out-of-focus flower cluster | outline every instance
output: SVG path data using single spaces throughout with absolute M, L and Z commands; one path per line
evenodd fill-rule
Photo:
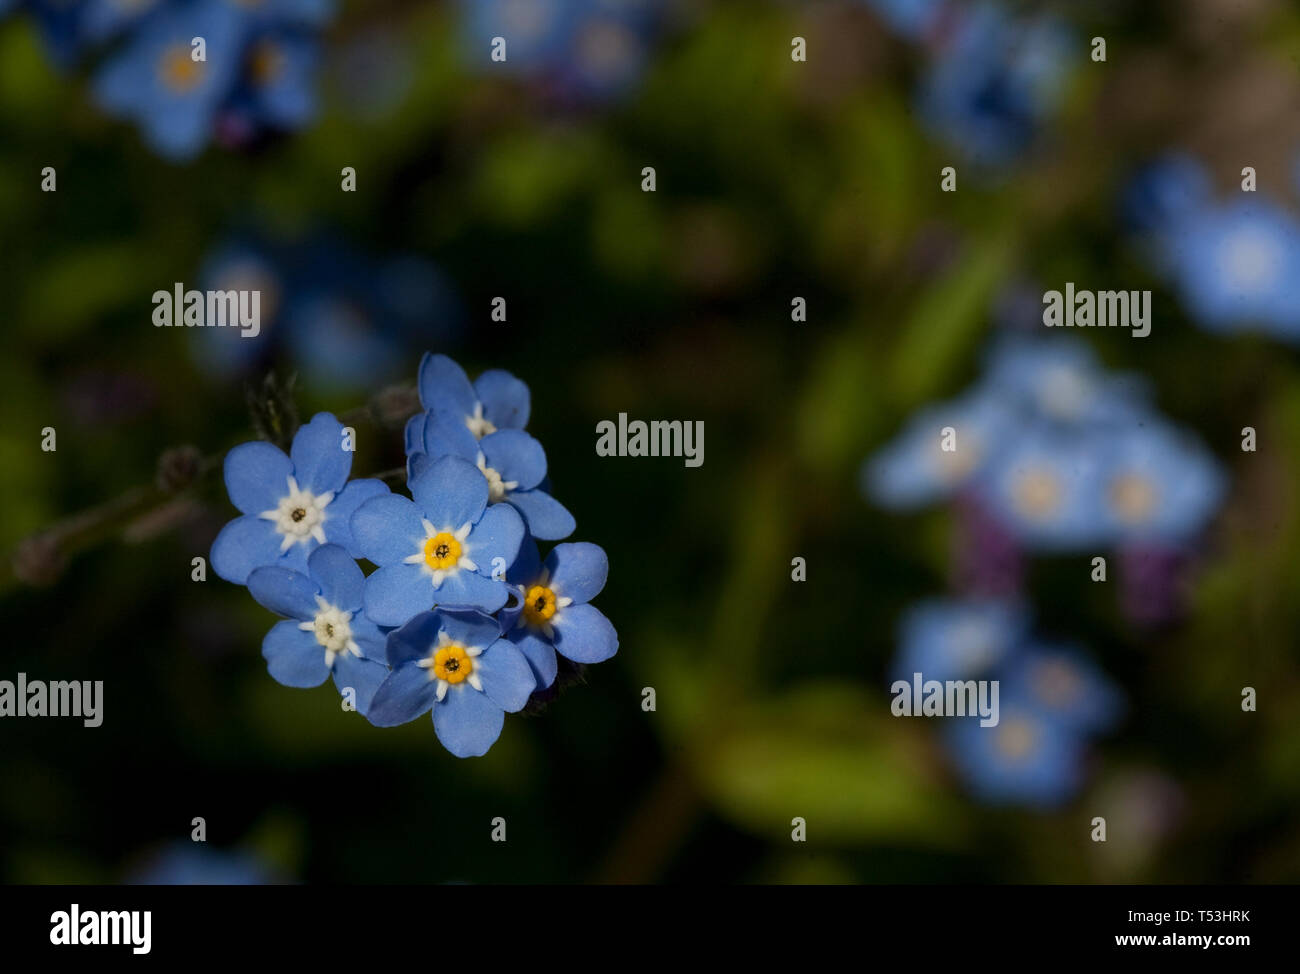
M 31 13 L 53 58 L 63 66 L 93 61 L 95 99 L 110 114 L 136 122 L 146 142 L 159 154 L 178 161 L 193 158 L 214 138 L 227 145 L 241 145 L 267 132 L 298 129 L 312 118 L 316 110 L 315 76 L 319 55 L 319 33 L 334 13 L 332 0 L 20 0 L 12 6 Z
M 923 49 L 926 59 L 917 95 L 919 116 L 936 138 L 960 152 L 963 158 L 986 169 L 1004 165 L 1024 151 L 1059 103 L 1072 65 L 1081 59 L 1068 26 L 1050 13 L 1016 14 L 985 0 L 866 0 L 890 29 Z
M 222 378 L 262 369 L 283 352 L 307 381 L 325 387 L 338 386 L 357 387 L 393 378 L 413 346 L 450 342 L 458 336 L 463 323 L 463 307 L 452 283 L 436 265 L 421 257 L 407 254 L 383 258 L 360 252 L 325 234 L 290 242 L 274 242 L 250 235 L 233 237 L 209 252 L 200 269 L 200 287 L 206 290 L 259 292 L 260 296 L 260 330 L 256 336 L 243 335 L 238 329 L 204 328 L 191 348 L 199 367 Z
M 1300 342 L 1300 219 L 1280 202 L 1261 191 L 1235 194 L 1235 198 L 1216 199 L 1209 171 L 1198 159 L 1178 152 L 1160 159 L 1143 169 L 1132 182 L 1125 197 L 1126 215 L 1131 225 L 1146 237 L 1146 251 L 1154 267 L 1176 289 L 1188 314 L 1200 327 L 1220 335 L 1256 330 L 1291 343 Z
M 978 714 L 946 718 L 943 738 L 955 770 L 976 797 L 989 802 L 1049 806 L 1068 800 L 1082 783 L 1089 739 L 1111 728 L 1121 712 L 1121 697 L 1108 680 L 1074 647 L 1041 642 L 1030 633 L 1030 617 L 1022 604 L 1011 600 L 953 599 L 927 601 L 911 608 L 904 618 L 891 679 L 911 682 L 918 672 L 925 681 L 997 681 L 999 685 L 998 723 L 984 727 Z
M 605 615 L 589 604 L 605 584 L 609 564 L 602 548 L 590 543 L 560 543 L 542 560 L 535 539 L 557 540 L 573 532 L 575 520 L 549 493 L 545 452 L 525 431 L 532 403 L 527 385 L 505 371 L 489 370 L 473 382 L 446 356 L 426 355 L 418 374 L 422 411 L 407 424 L 409 499 L 374 479 L 350 479 L 355 433 L 326 412 L 318 414 L 295 434 L 289 455 L 261 440 L 236 447 L 225 458 L 225 480 L 232 503 L 243 513 L 224 527 L 211 548 L 212 567 L 222 578 L 246 586 L 257 601 L 286 619 L 272 627 L 262 646 L 272 677 L 290 687 L 316 687 L 332 675 L 345 700 L 380 727 L 406 723 L 430 712 L 439 741 L 460 758 L 484 754 L 501 734 L 505 713 L 520 711 L 534 694 L 555 684 L 561 657 L 580 665 L 604 661 L 617 652 L 617 634 Z M 366 577 L 356 559 L 365 559 L 379 567 Z

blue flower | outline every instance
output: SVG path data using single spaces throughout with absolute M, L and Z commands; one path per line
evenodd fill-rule
M 1226 479 L 1214 457 L 1192 437 L 1162 422 L 1151 421 L 1108 436 L 1100 449 L 1102 469 L 1099 485 L 1100 510 L 1105 532 L 1121 541 L 1178 543 L 1187 541 L 1201 531 L 1221 502 L 1226 490 Z
M 358 712 L 365 714 L 378 687 L 388 675 L 385 634 L 361 612 L 366 578 L 346 549 L 334 543 L 317 547 L 308 558 L 306 574 L 278 566 L 257 567 L 248 577 L 248 592 L 263 606 L 287 618 L 273 626 L 263 641 L 263 655 L 273 678 L 289 687 L 316 687 L 332 673 L 341 694 L 352 687 Z
M 1212 183 L 1209 172 L 1200 160 L 1185 153 L 1169 153 L 1141 168 L 1132 179 L 1122 196 L 1122 209 L 1127 222 L 1140 231 L 1163 233 L 1177 227 L 1203 210 L 1211 203 Z
M 417 614 L 435 606 L 498 611 L 509 598 L 505 572 L 516 559 L 524 534 L 524 524 L 513 508 L 505 504 L 489 505 L 489 484 L 477 467 L 459 457 L 447 456 L 432 462 L 408 484 L 413 500 L 394 494 L 372 498 L 358 508 L 352 519 L 352 530 L 362 555 L 381 567 L 367 579 L 365 595 L 366 614 L 382 626 L 401 626 Z
M 998 724 L 983 727 L 978 716 L 954 718 L 945 721 L 944 733 L 951 760 L 957 772 L 978 799 L 994 804 L 1014 803 L 1038 806 L 1055 806 L 1069 798 L 1081 784 L 1084 744 L 1081 735 L 1062 722 L 1052 719 L 1024 701 L 1000 694 Z
M 388 636 L 387 651 L 392 672 L 376 692 L 368 717 L 376 726 L 394 726 L 412 721 L 431 709 L 437 739 L 453 754 L 461 758 L 484 755 L 501 734 L 505 712 L 516 712 L 524 707 L 536 686 L 532 671 L 518 648 L 500 637 L 500 624 L 488 615 L 473 611 L 456 612 L 439 609 L 418 614 Z
M 1253 325 L 1286 340 L 1300 340 L 1300 225 L 1290 214 L 1265 200 L 1257 199 L 1204 208 L 1165 241 L 1166 254 L 1162 262 L 1169 266 L 1190 314 L 1206 329 L 1220 333 L 1243 330 Z
M 1001 681 L 1000 692 L 1011 699 L 1024 702 L 1055 722 L 1081 733 L 1093 733 L 1111 729 L 1122 710 L 1121 698 L 1114 685 L 1077 651 L 1066 648 L 1033 645 L 1013 660 Z
M 950 402 L 927 408 L 915 417 L 898 437 L 883 448 L 864 465 L 861 475 L 863 490 L 878 503 L 893 509 L 915 508 L 952 495 L 971 482 L 997 455 L 1005 443 L 1009 431 L 1015 428 L 1016 418 L 1001 397 L 991 390 L 981 389 Z M 950 442 L 943 431 L 950 427 L 955 435 Z
M 306 569 L 308 556 L 318 544 L 339 543 L 354 557 L 360 557 L 350 526 L 351 516 L 364 501 L 389 492 L 380 480 L 361 479 L 348 482 L 353 454 L 344 448 L 343 425 L 330 413 L 319 413 L 295 434 L 289 457 L 271 443 L 259 441 L 238 445 L 227 454 L 224 467 L 226 487 L 232 502 L 245 515 L 227 523 L 213 543 L 211 563 L 218 576 L 242 585 L 254 569 L 266 565 L 278 565 L 301 572 Z
M 562 58 L 579 19 L 581 4 L 572 0 L 465 0 L 462 4 L 467 45 L 475 58 L 481 58 L 484 64 L 515 74 L 530 74 L 550 68 Z M 497 36 L 506 40 L 506 61 L 490 62 L 492 41 Z
M 1057 103 L 1069 60 L 1070 41 L 1061 25 L 1047 16 L 1019 22 L 992 4 L 980 3 L 965 10 L 950 41 L 936 55 L 920 93 L 920 113 L 939 137 L 954 145 L 974 162 L 990 167 L 1005 164 L 1027 146 L 1044 117 Z
M 506 503 L 515 508 L 532 536 L 545 540 L 556 540 L 570 535 L 576 526 L 573 516 L 541 486 L 546 478 L 547 465 L 544 450 L 536 440 L 520 429 L 501 429 L 477 440 L 459 417 L 445 412 L 427 416 L 424 431 L 424 452 L 408 458 L 408 469 L 415 477 L 429 463 L 442 456 L 458 456 L 476 465 L 486 480 L 489 488 L 489 504 Z
M 915 673 L 921 673 L 924 679 L 944 681 L 977 678 L 988 673 L 1010 656 L 1020 643 L 1028 627 L 1028 615 L 1022 605 L 999 600 L 929 600 L 909 609 L 901 621 L 898 654 L 892 669 L 893 678 L 910 680 Z
M 995 343 L 989 355 L 982 384 L 990 394 L 1000 396 L 1017 415 L 1073 427 L 1112 425 L 1150 414 L 1146 387 L 1137 376 L 1107 374 L 1101 370 L 1091 349 L 1085 342 L 1070 338 L 1029 338 L 1008 336 Z
M 865 0 L 866 5 L 874 10 L 891 30 L 902 36 L 913 40 L 922 38 L 938 21 L 948 0 Z
M 1025 429 L 1000 455 L 997 463 L 982 476 L 979 491 L 989 509 L 1028 548 L 1060 551 L 1073 550 L 1104 541 L 1107 536 L 1098 498 L 1101 480 L 1101 443 L 1106 437 L 1091 430 L 1066 434 L 1039 424 Z
M 449 424 L 463 424 L 478 440 L 500 429 L 525 429 L 530 415 L 530 394 L 528 386 L 508 372 L 496 369 L 484 371 L 472 385 L 464 370 L 447 356 L 426 353 L 421 361 L 418 376 L 419 397 L 425 412 L 411 419 L 406 432 L 408 450 L 421 450 L 429 414 Z
M 276 340 L 287 283 L 277 260 L 268 249 L 259 243 L 234 239 L 220 247 L 204 260 L 199 273 L 201 290 L 259 292 L 259 328 L 257 336 L 247 337 L 241 329 L 225 327 L 195 329 L 197 340 L 189 343 L 191 354 L 200 368 L 224 378 L 250 369 L 267 357 Z
M 96 97 L 109 113 L 137 120 L 151 146 L 165 157 L 181 160 L 196 156 L 207 143 L 217 111 L 232 89 L 242 65 L 244 39 L 240 14 L 228 0 L 198 0 L 190 4 L 164 6 L 140 25 L 122 52 L 109 60 L 95 78 Z M 204 38 L 206 61 L 192 60 L 191 39 Z
M 617 632 L 607 618 L 588 602 L 603 589 L 608 573 L 608 558 L 601 547 L 587 542 L 558 544 L 542 563 L 536 544 L 526 540 L 506 578 L 516 589 L 520 602 L 501 614 L 506 637 L 524 654 L 535 676 L 538 690 L 552 686 L 558 671 L 557 653 L 579 664 L 599 663 L 614 656 L 618 648 Z
M 246 126 L 255 130 L 260 128 L 295 129 L 308 123 L 316 113 L 316 74 L 319 57 L 319 46 L 313 38 L 296 32 L 268 31 L 251 42 L 246 59 L 246 67 L 238 93 L 234 97 L 232 112 Z

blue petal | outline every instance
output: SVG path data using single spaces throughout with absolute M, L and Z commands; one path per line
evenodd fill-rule
M 224 474 L 227 491 L 232 502 L 242 513 L 255 515 L 276 509 L 280 499 L 288 492 L 288 477 L 293 474 L 292 462 L 281 450 L 269 443 L 257 441 L 238 445 L 227 453 L 224 463 Z
M 343 425 L 331 413 L 323 412 L 315 415 L 309 423 L 300 427 L 294 437 L 290 455 L 299 485 L 316 493 L 339 491 L 346 482 L 351 469 L 353 453 L 344 449 Z
M 500 637 L 500 626 L 497 620 L 486 614 L 475 611 L 439 611 L 442 629 L 450 639 L 467 647 L 485 648 L 493 644 Z
M 599 593 L 606 583 L 609 568 L 607 556 L 601 547 L 587 542 L 558 544 L 548 556 L 545 563 L 549 574 L 549 587 L 559 596 L 570 598 L 575 603 L 587 603 Z
M 583 604 L 568 607 L 559 611 L 552 621 L 555 631 L 554 645 L 557 652 L 571 660 L 582 663 L 597 663 L 611 658 L 617 651 L 618 641 L 615 629 L 606 617 L 593 606 Z
M 546 689 L 554 683 L 558 670 L 558 659 L 555 649 L 548 640 L 524 627 L 512 629 L 506 638 L 517 647 L 527 661 L 533 673 L 537 689 Z
M 516 585 L 530 585 L 538 579 L 541 573 L 542 563 L 538 547 L 531 538 L 526 538 L 521 544 L 519 552 L 514 562 L 507 571 L 506 580 L 510 583 Z
M 430 576 L 414 565 L 395 564 L 381 567 L 367 578 L 364 597 L 365 611 L 372 621 L 382 626 L 402 626 L 415 615 L 433 607 L 435 595 Z
M 353 640 L 358 644 L 364 657 L 382 663 L 387 664 L 386 643 L 387 637 L 384 631 L 363 614 L 354 614 L 350 622 Z
M 466 425 L 464 416 L 457 411 L 441 408 L 437 412 L 426 414 L 427 418 L 422 442 L 424 452 L 434 459 L 444 456 L 456 456 L 476 464 L 479 452 L 479 442 Z
M 327 544 L 317 548 L 308 558 L 308 573 L 319 585 L 322 596 L 332 605 L 348 611 L 359 610 L 363 603 L 365 577 L 353 557 L 343 548 L 336 544 Z
M 407 459 L 407 482 L 408 484 L 419 476 L 433 459 L 421 451 L 409 455 Z
M 389 494 L 389 489 L 384 482 L 376 479 L 367 478 L 349 481 L 325 508 L 323 525 L 327 541 L 341 545 L 354 558 L 364 557 L 357 545 L 351 527 L 351 517 L 364 502 L 372 498 Z
M 537 440 L 520 430 L 506 429 L 485 436 L 479 443 L 479 447 L 484 454 L 486 465 L 499 473 L 504 481 L 516 481 L 518 490 L 530 490 L 536 487 L 546 475 L 547 463 L 544 450 Z
M 493 702 L 507 712 L 516 712 L 524 707 L 537 685 L 533 671 L 521 651 L 510 641 L 498 639 L 474 660 L 474 673 L 479 677 L 485 693 Z
M 523 429 L 528 423 L 530 412 L 530 392 L 526 384 L 506 371 L 493 369 L 483 372 L 473 384 L 477 398 L 483 405 L 485 417 L 499 429 Z
M 426 611 L 413 616 L 403 626 L 387 634 L 386 657 L 389 665 L 396 668 L 406 663 L 427 658 L 432 648 L 438 641 L 437 636 L 443 625 L 443 613 L 436 611 Z
M 228 522 L 215 539 L 210 553 L 213 570 L 222 578 L 237 584 L 245 584 L 250 573 L 258 567 L 277 564 L 280 559 L 281 537 L 269 522 L 254 515 L 246 515 Z
M 488 576 L 496 575 L 503 580 L 508 567 L 515 562 L 525 534 L 524 523 L 516 511 L 508 504 L 497 504 L 486 510 L 466 538 L 466 554 L 478 567 L 480 572 Z M 497 558 L 502 560 L 494 565 Z
M 487 752 L 500 735 L 504 722 L 504 711 L 484 694 L 463 683 L 450 688 L 444 700 L 433 707 L 433 722 L 438 739 L 451 753 L 459 757 L 481 756 Z
M 395 493 L 371 498 L 360 505 L 351 518 L 351 531 L 356 549 L 364 557 L 378 565 L 401 564 L 405 558 L 420 551 L 426 537 L 419 510 L 412 501 Z
M 255 569 L 249 576 L 247 582 L 249 592 L 258 603 L 282 616 L 303 621 L 315 618 L 317 608 L 315 598 L 318 591 L 316 583 L 306 575 L 280 566 L 266 566 Z
M 475 572 L 461 570 L 446 577 L 434 593 L 438 606 L 446 608 L 476 610 L 492 613 L 500 609 L 507 601 L 509 589 L 505 582 L 487 578 Z
M 427 418 L 427 414 L 423 412 L 414 415 L 408 420 L 404 429 L 404 440 L 406 453 L 409 455 L 423 450 L 424 435 Z
M 478 398 L 463 369 L 447 356 L 426 354 L 420 363 L 418 381 L 419 397 L 426 410 L 432 410 L 441 405 L 455 408 L 465 415 L 472 414 Z
M 300 629 L 298 622 L 291 619 L 279 622 L 268 632 L 263 642 L 262 653 L 268 664 L 268 669 L 273 678 L 285 686 L 300 688 L 315 687 L 324 682 L 330 673 L 326 665 L 324 650 L 311 632 Z
M 354 689 L 357 711 L 364 715 L 369 712 L 376 692 L 389 674 L 388 667 L 374 660 L 358 658 L 349 653 L 342 653 L 336 657 L 333 672 L 334 681 L 341 695 L 348 686 Z
M 417 666 L 413 663 L 407 663 L 392 670 L 375 692 L 365 716 L 376 726 L 389 727 L 410 722 L 428 711 L 435 701 L 438 682 L 430 678 L 428 670 Z
M 505 500 L 518 511 L 533 536 L 543 540 L 558 540 L 571 534 L 577 525 L 574 518 L 561 504 L 548 494 L 539 489 L 528 491 L 516 491 L 509 494 Z
M 445 456 L 431 462 L 408 486 L 414 501 L 437 529 L 454 528 L 477 521 L 487 505 L 489 491 L 486 479 L 475 465 L 457 456 Z

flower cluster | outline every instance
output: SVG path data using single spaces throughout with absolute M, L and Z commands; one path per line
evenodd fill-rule
M 627 91 L 643 75 L 657 28 L 662 0 L 462 0 L 465 40 L 471 56 L 476 62 L 538 82 L 552 90 L 558 97 L 584 101 L 598 101 L 613 98 Z M 505 61 L 491 62 L 494 39 L 501 38 L 506 42 Z
M 1126 214 L 1133 225 L 1148 236 L 1150 257 L 1157 270 L 1177 289 L 1189 314 L 1202 328 L 1222 335 L 1255 329 L 1289 342 L 1300 342 L 1300 218 L 1261 192 L 1221 201 L 1214 198 L 1210 173 L 1197 158 L 1175 153 L 1150 164 L 1135 177 L 1126 194 Z
M 419 369 L 421 412 L 407 424 L 409 497 L 394 493 L 378 479 L 351 479 L 351 435 L 333 415 L 320 413 L 296 433 L 288 456 L 271 444 L 253 441 L 230 450 L 225 463 L 226 489 L 242 515 L 225 526 L 212 546 L 212 567 L 224 579 L 246 585 L 257 602 L 286 618 L 267 633 L 262 650 L 272 677 L 290 687 L 316 687 L 332 675 L 341 692 L 352 691 L 357 709 L 378 727 L 406 723 L 431 710 L 437 737 L 457 757 L 484 755 L 500 734 L 506 713 L 522 710 L 532 694 L 555 683 L 559 655 L 579 665 L 605 661 L 617 652 L 617 635 L 607 617 L 589 603 L 604 587 L 609 566 L 603 549 L 587 542 L 556 544 L 543 561 L 535 539 L 558 540 L 572 532 L 575 520 L 549 492 L 543 447 L 526 432 L 531 396 L 525 383 L 499 369 L 483 373 L 474 383 L 446 356 L 426 355 Z M 378 567 L 367 577 L 358 558 Z
M 150 147 L 168 159 L 183 160 L 197 155 L 214 135 L 229 144 L 243 144 L 263 132 L 298 129 L 315 114 L 314 77 L 319 56 L 318 33 L 333 13 L 333 0 L 76 0 L 19 0 L 13 6 L 30 10 L 55 60 L 67 65 L 90 53 L 97 61 L 94 89 L 97 101 L 111 114 L 136 121 Z
M 863 487 L 876 502 L 894 509 L 915 508 L 935 501 L 960 497 L 1000 525 L 1020 547 L 1033 550 L 1089 552 L 1110 545 L 1137 545 L 1177 549 L 1200 534 L 1224 496 L 1225 478 L 1213 456 L 1195 438 L 1161 417 L 1149 401 L 1144 385 L 1131 375 L 1105 373 L 1097 364 L 1086 344 L 1068 339 L 1008 338 L 994 346 L 982 381 L 955 400 L 927 408 L 863 467 Z
M 1121 698 L 1113 686 L 1073 647 L 1044 643 L 1031 636 L 1028 615 L 1019 603 L 996 600 L 930 600 L 912 608 L 903 619 L 893 678 L 910 682 L 916 672 L 936 681 L 998 680 L 999 686 L 998 723 L 983 727 L 979 716 L 946 717 L 944 740 L 955 769 L 976 797 L 986 802 L 1050 806 L 1070 798 L 1081 782 L 1089 738 L 1112 727 L 1121 713 Z
M 963 0 L 865 0 L 893 31 L 924 46 L 929 56 L 918 94 L 918 111 L 928 128 L 941 140 L 978 165 L 992 167 L 1008 163 L 1028 146 L 1043 122 L 1058 105 L 1071 61 L 1072 40 L 1064 24 L 1049 14 L 1017 16 L 992 3 Z

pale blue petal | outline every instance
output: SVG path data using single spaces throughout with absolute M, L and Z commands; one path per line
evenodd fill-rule
M 315 618 L 317 607 L 315 598 L 318 592 L 317 584 L 306 575 L 280 566 L 266 566 L 255 569 L 249 576 L 247 582 L 249 592 L 259 604 L 282 616 L 303 621 Z
M 414 501 L 433 525 L 439 529 L 450 527 L 455 528 L 477 521 L 487 505 L 489 491 L 486 479 L 474 464 L 457 456 L 444 456 L 433 461 L 408 485 Z
M 398 564 L 381 567 L 367 578 L 364 601 L 366 614 L 374 622 L 382 626 L 402 626 L 415 615 L 433 607 L 435 595 L 430 576 L 416 566 Z
M 315 415 L 309 423 L 300 427 L 294 437 L 290 454 L 299 486 L 316 494 L 341 490 L 351 470 L 353 453 L 344 449 L 343 426 L 336 417 L 326 411 Z
M 315 549 L 308 558 L 308 573 L 319 586 L 323 597 L 332 605 L 348 611 L 359 610 L 363 603 L 365 576 L 353 558 L 342 546 L 335 544 L 326 544 Z
M 349 653 L 342 653 L 336 657 L 333 669 L 334 682 L 342 695 L 348 686 L 355 690 L 355 699 L 357 711 L 365 716 L 369 711 L 376 692 L 389 674 L 388 667 L 374 660 L 358 658 Z
M 277 508 L 280 499 L 288 492 L 288 477 L 293 474 L 292 462 L 281 450 L 267 442 L 256 441 L 237 445 L 227 453 L 224 463 L 224 474 L 226 487 L 232 503 L 244 514 L 256 515 Z
M 594 607 L 586 604 L 567 607 L 559 611 L 552 621 L 555 631 L 554 645 L 557 652 L 569 659 L 581 663 L 597 663 L 611 658 L 617 651 L 618 641 L 615 629 L 606 617 Z
M 281 535 L 273 528 L 270 522 L 253 515 L 246 515 L 228 522 L 215 539 L 210 553 L 212 567 L 218 576 L 236 584 L 245 584 L 250 573 L 258 567 L 277 564 L 280 560 Z
M 529 491 L 515 491 L 507 496 L 506 501 L 518 511 L 533 536 L 543 540 L 558 540 L 571 534 L 576 526 L 575 518 L 564 507 L 549 494 L 538 489 Z
M 465 415 L 473 414 L 477 396 L 463 369 L 447 356 L 426 354 L 420 363 L 418 385 L 420 399 L 427 412 L 441 405 L 454 407 Z
M 410 662 L 392 670 L 375 692 L 365 716 L 376 726 L 385 727 L 397 726 L 412 721 L 428 711 L 434 703 L 438 684 L 436 680 L 431 679 L 428 671 Z
M 572 599 L 574 603 L 587 603 L 599 593 L 606 583 L 609 568 L 607 555 L 598 545 L 586 542 L 558 544 L 548 556 L 545 563 L 549 573 L 550 588 L 559 596 Z
M 510 641 L 498 639 L 474 660 L 474 672 L 479 678 L 485 693 L 493 702 L 507 712 L 516 712 L 526 705 L 530 696 L 537 687 L 537 681 L 528 662 L 520 650 Z
M 325 665 L 325 651 L 316 640 L 313 633 L 299 628 L 299 623 L 291 619 L 277 623 L 267 634 L 263 642 L 262 651 L 272 677 L 285 686 L 303 688 L 319 686 L 329 675 L 329 668 Z
M 438 605 L 450 609 L 470 609 L 491 613 L 501 609 L 508 597 L 508 587 L 505 582 L 487 578 L 475 572 L 461 570 L 446 577 L 433 595 Z
M 440 742 L 453 754 L 460 758 L 484 755 L 500 735 L 504 722 L 504 711 L 484 694 L 463 683 L 450 688 L 444 700 L 433 707 L 433 723 Z
M 556 652 L 551 643 L 542 636 L 525 627 L 520 627 L 510 631 L 507 637 L 519 650 L 527 661 L 533 673 L 537 689 L 547 689 L 554 683 L 558 670 L 558 660 Z
M 526 384 L 506 371 L 494 369 L 483 372 L 473 384 L 477 399 L 482 403 L 485 417 L 499 429 L 523 429 L 528 423 L 530 412 L 530 392 Z
M 395 493 L 369 499 L 359 506 L 351 518 L 351 531 L 356 549 L 364 557 L 378 565 L 401 564 L 405 558 L 422 550 L 426 534 L 423 528 L 420 511 L 412 501 Z

